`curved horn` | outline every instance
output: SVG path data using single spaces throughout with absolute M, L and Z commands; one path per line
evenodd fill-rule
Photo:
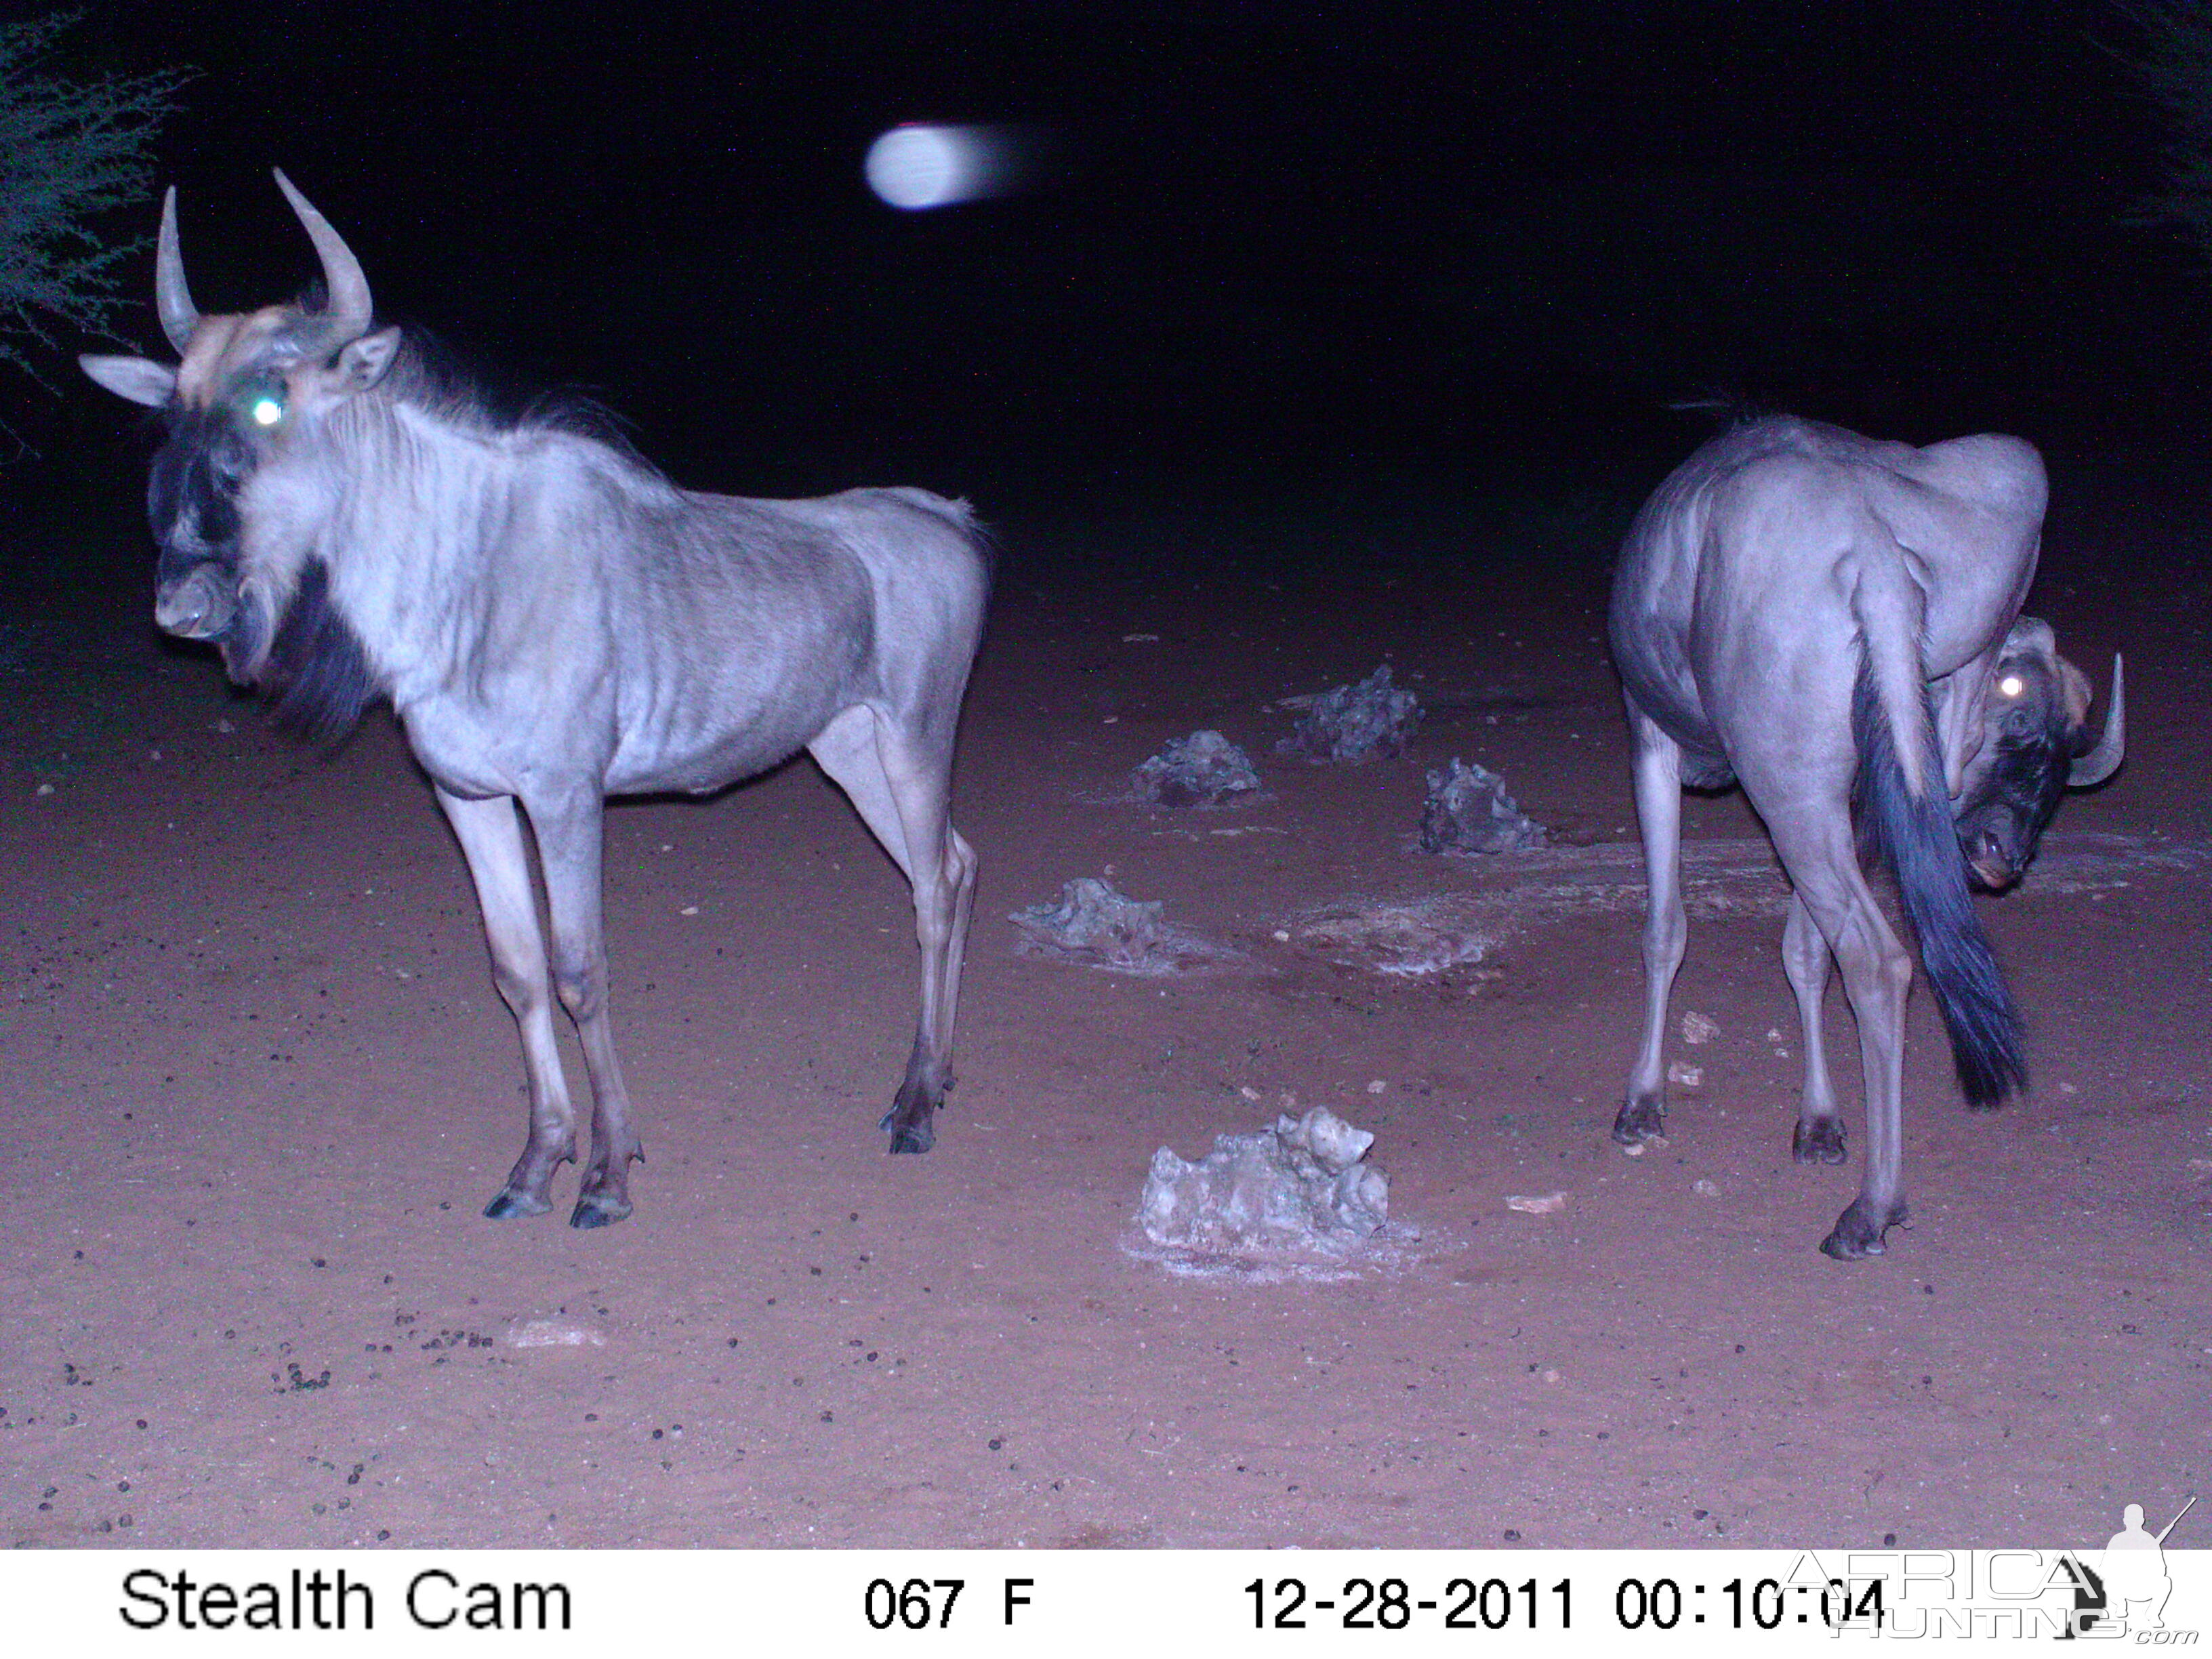
M 165 194 L 158 243 L 155 278 L 157 310 L 166 337 L 180 356 L 185 353 L 200 319 L 186 285 L 177 229 L 175 187 L 171 186 Z
M 329 296 L 327 317 L 331 332 L 342 342 L 366 333 L 373 319 L 373 307 L 368 287 L 360 264 L 337 232 L 289 180 L 281 169 L 275 169 L 276 179 L 315 246 L 324 270 Z
M 2111 690 L 2111 699 L 2101 737 L 2094 749 L 2074 761 L 2069 777 L 2069 787 L 2087 787 L 2103 782 L 2118 769 L 2124 756 L 2124 667 L 2121 657 L 2116 653 Z

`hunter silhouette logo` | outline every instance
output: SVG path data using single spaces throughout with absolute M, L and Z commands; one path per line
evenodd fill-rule
M 2104 1640 L 2133 1633 L 2139 1641 L 2160 1642 L 2154 1633 L 2166 1632 L 2162 1616 L 2172 1584 L 2163 1555 L 2163 1542 L 2198 1500 L 2192 1493 L 2168 1524 L 2154 1535 L 2144 1529 L 2142 1506 L 2130 1503 L 2123 1511 L 2123 1529 L 2110 1538 L 2095 1568 L 2089 1565 L 2080 1553 L 2068 1553 L 2059 1563 L 2059 1572 L 2073 1587 L 2073 1609 L 2063 1640 L 2086 1636 Z M 2194 1632 L 2175 1632 L 2193 1641 Z
M 2122 1529 L 2107 1541 L 2100 1567 L 2107 1617 L 2119 1628 L 2132 1632 L 2163 1631 L 2162 1613 L 2172 1587 L 2163 1554 L 2163 1542 L 2197 1500 L 2192 1493 L 2167 1526 L 2154 1536 L 2144 1529 L 2142 1506 L 2132 1503 L 2124 1508 Z

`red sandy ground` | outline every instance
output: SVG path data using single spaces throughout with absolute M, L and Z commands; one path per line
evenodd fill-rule
M 1526 810 L 1572 843 L 1632 835 L 1624 733 L 1600 635 L 1604 551 L 1549 566 L 1469 515 L 1304 525 L 1329 559 L 1278 561 L 1269 526 L 1194 514 L 1014 527 L 965 728 L 957 818 L 983 856 L 956 1092 L 929 1157 L 888 1158 L 875 1129 L 910 1042 L 915 963 L 904 890 L 841 799 L 805 762 L 711 803 L 644 802 L 612 811 L 606 873 L 619 1028 L 648 1152 L 630 1221 L 582 1235 L 552 1217 L 494 1224 L 478 1215 L 521 1143 L 520 1066 L 458 855 L 386 715 L 329 761 L 277 737 L 203 654 L 161 648 L 136 591 L 76 620 L 37 623 L 6 691 L 0 813 L 0 1540 L 58 1546 L 1540 1546 L 2094 1543 L 2130 1500 L 2165 1515 L 2207 1482 L 2212 1242 L 2203 878 L 2152 874 L 2095 896 L 2021 892 L 1985 909 L 2033 1026 L 2036 1092 L 1991 1117 L 1964 1110 L 1926 998 L 1911 1017 L 1905 1157 L 1915 1221 L 1881 1261 L 1842 1266 L 1814 1249 L 1859 1179 L 1853 1164 L 1807 1170 L 1788 1159 L 1798 1069 L 1772 917 L 1696 921 L 1676 1003 L 1718 1024 L 1661 1151 L 1629 1161 L 1606 1138 L 1634 1031 L 1636 909 L 1518 926 L 1486 978 L 1407 984 L 1333 967 L 1273 933 L 1308 906 L 1453 892 L 1470 867 L 1410 850 L 1427 769 L 1457 755 L 1500 770 Z M 1337 1285 L 1179 1281 L 1120 1249 L 1151 1153 L 1263 1122 L 1286 1093 L 1365 1124 L 1426 1253 L 1408 1272 Z M 2102 687 L 2115 644 L 2132 662 L 2131 763 L 2058 828 L 2204 842 L 2207 585 L 2168 553 L 2193 515 L 2112 498 L 2056 528 L 2037 605 Z M 1101 872 L 1184 926 L 1251 951 L 1249 971 L 1146 981 L 1016 957 L 1006 913 Z M 1386 658 L 1432 711 L 1405 759 L 1330 769 L 1277 758 L 1275 696 L 1357 678 Z M 1164 740 L 1208 725 L 1253 750 L 1270 798 L 1208 815 L 1103 803 Z M 1692 837 L 1755 835 L 1739 799 L 1692 802 Z M 1839 1084 L 1857 1072 L 1840 989 L 1829 1007 Z M 599 1341 L 526 1347 L 514 1334 L 537 1320 Z M 1506 1194 L 1557 1191 L 1558 1214 L 1513 1213 Z

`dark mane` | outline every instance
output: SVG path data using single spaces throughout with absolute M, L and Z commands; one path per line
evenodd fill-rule
M 326 568 L 319 559 L 307 564 L 256 680 L 258 688 L 269 701 L 280 726 L 319 745 L 333 747 L 350 732 L 380 691 L 361 642 L 330 601 Z
M 506 386 L 435 334 L 412 324 L 402 325 L 402 346 L 380 386 L 392 398 L 466 428 L 495 436 L 521 433 L 557 432 L 586 438 L 611 448 L 643 472 L 666 483 L 660 469 L 637 452 L 624 419 L 600 401 L 572 389 L 520 389 Z

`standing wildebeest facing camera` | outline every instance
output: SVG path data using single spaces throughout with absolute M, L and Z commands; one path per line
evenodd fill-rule
M 983 620 L 989 575 L 983 541 L 965 505 L 913 489 L 868 489 L 807 501 L 754 501 L 680 490 L 643 463 L 556 413 L 500 419 L 396 326 L 375 330 L 367 280 L 343 240 L 279 172 L 276 178 L 319 251 L 328 301 L 201 318 L 186 289 L 169 191 L 157 247 L 156 307 L 180 367 L 114 356 L 82 359 L 92 379 L 128 399 L 165 410 L 167 437 L 154 464 L 149 507 L 159 545 L 157 622 L 173 635 L 216 642 L 234 678 L 269 690 L 289 723 L 325 738 L 349 729 L 373 698 L 389 696 L 465 854 L 483 915 L 496 983 L 520 1024 L 532 1106 L 526 1146 L 487 1215 L 543 1213 L 557 1166 L 578 1155 L 578 1128 L 556 1047 L 550 1004 L 556 993 L 580 1036 L 592 1092 L 592 1144 L 571 1224 L 599 1227 L 629 1214 L 628 1165 L 641 1152 L 608 1019 L 601 874 L 603 798 L 617 793 L 714 791 L 809 750 L 912 884 L 923 969 L 920 1026 L 908 1073 L 882 1125 L 894 1152 L 927 1152 L 945 1087 L 977 859 L 947 816 L 956 725 Z M 522 813 L 536 837 L 550 926 L 550 968 L 526 852 Z
M 2021 1022 L 1970 896 L 1969 866 L 1990 888 L 2008 886 L 2026 866 L 2065 788 L 2101 782 L 2119 766 L 2124 742 L 2123 670 L 2117 658 L 2105 732 L 2092 749 L 2085 726 L 2088 682 L 2056 653 L 2048 625 L 2018 614 L 2034 574 L 2047 487 L 2039 456 L 2018 439 L 1980 434 L 1917 449 L 1797 419 L 1749 422 L 1706 445 L 1663 481 L 1628 532 L 1613 588 L 1609 629 L 1634 740 L 1635 789 L 1649 881 L 1644 1030 L 1613 1137 L 1630 1146 L 1660 1135 L 1664 1118 L 1663 1042 L 1669 992 L 1686 944 L 1680 857 L 1680 788 L 1741 785 L 1765 825 L 1794 890 L 1782 952 L 1800 1010 L 1807 1072 L 1793 1151 L 1799 1163 L 1842 1163 L 1844 1136 L 1822 1053 L 1821 1006 L 1832 952 L 1859 1026 L 1869 1142 L 1863 1184 L 1820 1248 L 1841 1260 L 1882 1254 L 1887 1230 L 1905 1220 L 1900 1154 L 1904 1012 L 1912 963 L 1872 895 L 1856 855 L 1854 827 L 1893 874 L 1971 1104 L 1992 1108 L 2026 1079 Z

